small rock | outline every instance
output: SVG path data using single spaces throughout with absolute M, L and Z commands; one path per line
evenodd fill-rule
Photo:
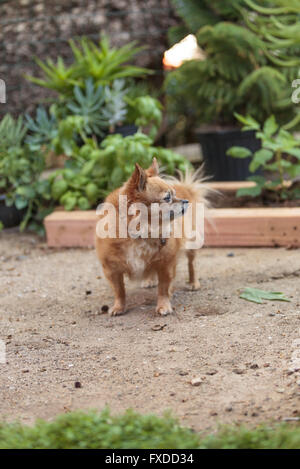
M 199 385 L 203 384 L 203 379 L 200 377 L 195 377 L 197 378 L 193 378 L 190 383 L 193 386 L 201 386 Z
M 206 372 L 207 375 L 212 376 L 218 373 L 218 371 L 216 370 L 210 370 Z
M 233 411 L 233 407 L 231 406 L 227 406 L 225 409 L 226 412 L 230 412 Z
M 238 375 L 245 374 L 246 372 L 246 370 L 242 369 L 233 369 L 233 373 L 238 374 Z
M 188 372 L 184 370 L 181 370 L 177 373 L 181 376 L 185 376 L 188 375 Z
M 232 252 L 228 252 L 230 253 L 227 253 L 227 257 L 233 257 L 236 255 Z
M 19 261 L 25 260 L 29 257 L 25 255 L 20 255 L 15 258 L 15 259 Z
M 255 364 L 250 365 L 250 369 L 258 369 L 259 368 L 258 364 L 254 363 Z
M 168 324 L 162 324 L 164 325 L 157 324 L 159 325 L 154 325 L 151 329 L 154 331 L 159 331 L 164 329 L 167 325 Z
M 92 291 L 90 290 L 86 290 L 85 294 L 86 292 L 86 295 L 91 295 L 92 293 Z
M 108 305 L 103 305 L 101 308 L 101 312 L 103 313 L 107 313 L 109 309 Z
M 81 388 L 82 386 L 81 382 L 77 381 L 74 383 L 75 388 Z

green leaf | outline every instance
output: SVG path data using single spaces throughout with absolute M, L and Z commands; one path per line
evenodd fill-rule
M 243 124 L 244 124 L 243 130 L 258 130 L 260 129 L 260 125 L 255 119 L 248 115 L 246 117 L 241 115 L 237 113 L 234 113 L 234 116 Z
M 82 210 L 87 210 L 91 208 L 91 206 L 89 201 L 85 196 L 84 198 L 83 196 L 78 199 L 78 205 L 81 211 Z
M 68 195 L 64 201 L 64 206 L 65 210 L 70 211 L 74 209 L 77 203 L 77 197 L 72 195 Z
M 17 197 L 15 201 L 15 205 L 18 210 L 22 210 L 23 208 L 27 207 L 28 203 L 28 202 L 25 198 L 21 197 Z
M 249 171 L 254 172 L 261 166 L 262 166 L 273 157 L 273 153 L 271 150 L 265 149 L 260 149 L 254 153 L 253 158 L 249 166 Z
M 287 150 L 287 153 L 295 157 L 300 160 L 300 148 L 294 148 Z
M 265 121 L 263 128 L 264 133 L 268 136 L 271 136 L 276 132 L 278 128 L 278 124 L 276 122 L 275 117 L 276 116 L 272 115 Z
M 241 293 L 239 298 L 245 299 L 245 300 L 261 304 L 264 302 L 261 300 L 283 301 L 290 302 L 291 300 L 286 297 L 283 292 L 266 291 L 254 288 L 249 287 L 245 287 Z
M 86 194 L 89 201 L 93 203 L 97 201 L 98 193 L 98 188 L 96 184 L 94 183 L 89 183 L 86 187 Z
M 232 157 L 237 158 L 246 158 L 250 156 L 251 156 L 252 152 L 248 149 L 244 147 L 238 146 L 234 146 L 227 150 L 226 154 Z
M 34 189 L 32 187 L 28 186 L 22 186 L 17 188 L 16 193 L 17 194 L 26 199 L 31 199 L 35 197 L 36 193 Z
M 238 197 L 249 196 L 253 197 L 257 197 L 261 194 L 262 190 L 262 187 L 258 185 L 255 186 L 247 188 L 241 188 L 237 190 L 236 195 Z
M 54 182 L 51 189 L 51 194 L 54 200 L 59 200 L 62 195 L 66 192 L 68 188 L 68 184 L 65 180 L 61 179 L 62 180 L 58 180 L 54 181 Z

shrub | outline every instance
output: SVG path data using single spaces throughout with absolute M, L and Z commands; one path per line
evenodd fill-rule
M 291 83 L 298 75 L 300 44 L 299 7 L 286 0 L 265 1 L 263 7 L 250 0 L 234 0 L 223 2 L 216 0 L 209 1 L 203 0 L 172 0 L 177 11 L 184 21 L 184 25 L 179 29 L 171 30 L 171 37 L 178 39 L 181 35 L 192 32 L 196 35 L 199 46 L 203 49 L 206 57 L 204 60 L 193 60 L 186 62 L 176 70 L 168 73 L 166 85 L 169 114 L 176 119 L 180 115 L 186 115 L 199 124 L 234 125 L 234 112 L 255 117 L 259 123 L 263 123 L 270 114 L 274 114 L 280 124 L 297 115 L 297 109 L 291 99 Z M 300 114 L 294 124 L 300 121 Z
M 48 88 L 57 92 L 63 97 L 71 96 L 73 91 L 74 85 L 83 89 L 86 80 L 91 78 L 96 87 L 100 85 L 110 85 L 114 80 L 145 76 L 152 72 L 147 69 L 128 64 L 128 62 L 142 49 L 135 47 L 134 42 L 119 48 L 114 48 L 110 46 L 108 38 L 104 36 L 97 44 L 84 37 L 76 41 L 68 41 L 73 52 L 73 62 L 68 67 L 60 56 L 55 64 L 50 58 L 44 63 L 37 58 L 37 62 L 44 74 L 44 78 L 38 78 L 27 75 L 27 79 L 40 86 Z
M 5 194 L 6 198 L 5 201 L 7 206 L 15 205 L 18 210 L 24 209 L 24 216 L 20 226 L 21 230 L 25 229 L 28 224 L 30 228 L 37 229 L 45 215 L 49 213 L 49 209 L 47 205 L 50 198 L 50 185 L 49 181 L 40 179 L 41 174 L 45 167 L 45 162 L 43 154 L 38 149 L 34 150 L 25 142 L 27 129 L 21 116 L 16 120 L 7 114 L 0 123 L 0 172 L 1 176 L 0 185 L 0 193 Z
M 259 169 L 263 170 L 264 175 L 252 176 L 247 179 L 256 183 L 255 187 L 243 188 L 237 191 L 237 196 L 250 196 L 255 197 L 261 195 L 263 191 L 271 192 L 276 197 L 283 199 L 300 199 L 300 192 L 299 187 L 289 186 L 285 185 L 285 175 L 292 179 L 300 175 L 300 140 L 296 138 L 284 127 L 280 127 L 273 115 L 268 118 L 262 127 L 257 121 L 250 116 L 244 117 L 237 114 L 235 115 L 243 125 L 243 130 L 255 130 L 257 138 L 261 140 L 261 148 L 253 154 L 249 149 L 242 147 L 233 147 L 228 150 L 227 155 L 237 158 L 246 158 L 250 156 L 252 158 L 248 169 L 253 173 Z
M 86 138 L 83 146 L 77 146 L 73 141 L 72 156 L 67 161 L 64 169 L 58 170 L 50 176 L 52 196 L 56 202 L 64 206 L 67 211 L 77 208 L 84 210 L 95 207 L 109 192 L 118 187 L 129 178 L 137 161 L 143 167 L 150 166 L 154 155 L 163 167 L 165 172 L 173 174 L 176 168 L 184 172 L 189 163 L 185 158 L 167 149 L 153 146 L 153 140 L 148 136 L 140 132 L 125 138 L 118 134 L 111 135 L 105 138 L 99 147 L 95 140 Z

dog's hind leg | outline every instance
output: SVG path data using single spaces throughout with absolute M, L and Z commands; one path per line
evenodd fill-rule
M 189 278 L 188 282 L 192 290 L 198 290 L 200 287 L 200 283 L 198 279 L 197 273 L 196 258 L 197 251 L 195 250 L 191 250 L 191 249 L 186 251 L 187 256 L 188 260 L 188 264 Z

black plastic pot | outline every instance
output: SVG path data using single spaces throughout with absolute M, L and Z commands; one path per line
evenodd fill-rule
M 116 134 L 120 134 L 123 136 L 121 137 L 126 137 L 130 135 L 134 135 L 137 131 L 138 127 L 133 124 L 128 124 L 126 125 L 116 126 L 113 132 L 112 133 L 108 133 L 108 131 L 103 137 L 97 136 L 96 137 L 98 144 L 100 145 L 103 140 L 109 135 Z M 77 146 L 81 146 L 85 143 L 84 142 L 80 136 L 77 136 L 76 140 Z
M 226 155 L 227 150 L 233 146 L 240 146 L 245 147 L 254 152 L 258 150 L 261 145 L 260 141 L 255 138 L 255 131 L 227 130 L 217 130 L 219 131 L 201 132 L 203 131 L 197 133 L 198 139 L 202 147 L 202 151 L 205 164 L 205 173 L 216 181 L 242 181 L 254 173 L 250 173 L 248 168 L 251 161 L 251 157 L 243 159 L 235 158 Z
M 5 205 L 6 196 L 4 195 L 0 195 L 0 220 L 3 224 L 5 228 L 8 228 L 16 226 L 20 224 L 25 213 L 25 210 L 18 210 L 14 205 L 9 207 Z
M 138 127 L 133 124 L 129 124 L 125 125 L 117 126 L 116 127 L 113 133 L 116 134 L 120 134 L 124 137 L 126 137 L 132 135 L 133 135 L 137 132 L 138 128 Z

